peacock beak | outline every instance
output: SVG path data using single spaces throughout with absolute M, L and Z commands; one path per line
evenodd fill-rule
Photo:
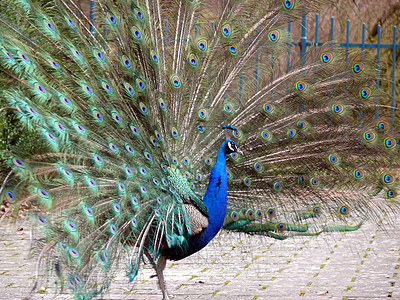
M 243 156 L 244 154 L 242 153 L 244 152 L 239 149 L 238 149 L 235 151 Z

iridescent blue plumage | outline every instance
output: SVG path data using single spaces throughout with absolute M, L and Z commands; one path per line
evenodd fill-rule
M 204 248 L 215 236 L 221 229 L 225 219 L 227 204 L 227 198 L 228 184 L 226 168 L 226 156 L 237 151 L 237 147 L 235 142 L 229 139 L 228 139 L 220 146 L 215 163 L 210 173 L 209 181 L 206 192 L 202 200 L 207 208 L 208 214 L 208 224 L 206 228 L 202 233 L 188 239 L 188 248 L 182 253 L 175 254 L 173 249 L 165 251 L 167 258 L 177 260 L 184 258 Z

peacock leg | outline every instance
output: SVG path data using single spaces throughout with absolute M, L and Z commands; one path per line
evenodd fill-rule
M 163 273 L 164 270 L 166 265 L 166 257 L 162 255 L 161 254 L 153 265 L 154 268 L 157 274 L 158 279 L 158 283 L 163 295 L 163 299 L 165 300 L 169 300 L 171 298 L 169 298 Z

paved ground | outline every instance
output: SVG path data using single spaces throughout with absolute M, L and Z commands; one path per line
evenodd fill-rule
M 400 230 L 400 217 L 391 234 L 371 224 L 366 224 L 359 231 L 309 238 L 297 238 L 281 241 L 255 236 L 222 233 L 211 244 L 198 254 L 177 263 L 168 262 L 165 274 L 170 294 L 176 299 L 319 299 L 374 299 L 385 298 L 400 299 Z M 25 220 L 13 225 L 7 220 L 0 223 L 0 299 L 70 299 L 71 295 L 65 294 L 55 296 L 53 287 L 41 287 L 45 290 L 30 294 L 36 261 L 28 259 L 30 243 L 30 225 Z M 115 279 L 109 291 L 102 295 L 102 299 L 161 299 L 155 278 L 150 278 L 154 271 L 146 266 L 139 274 L 133 285 L 128 283 L 123 271 Z M 20 227 L 24 227 L 24 231 L 16 231 Z

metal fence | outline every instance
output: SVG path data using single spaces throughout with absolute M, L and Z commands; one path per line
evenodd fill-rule
M 392 49 L 392 66 L 390 83 L 391 89 L 391 118 L 394 119 L 394 114 L 396 102 L 395 100 L 396 96 L 395 90 L 396 84 L 396 50 L 400 48 L 400 44 L 396 44 L 397 26 L 393 26 L 393 30 L 392 43 L 381 43 L 381 25 L 378 26 L 377 33 L 377 43 L 365 43 L 365 33 L 366 27 L 364 22 L 362 26 L 362 36 L 361 43 L 350 43 L 350 20 L 347 20 L 346 33 L 346 43 L 333 43 L 346 49 L 346 58 L 349 48 L 359 48 L 364 52 L 366 48 L 376 49 L 377 70 L 376 79 L 377 88 L 380 88 L 381 78 L 381 49 Z M 311 42 L 307 40 L 307 14 L 304 13 L 302 17 L 301 37 L 299 42 L 292 43 L 292 45 L 300 47 L 300 56 L 303 57 L 307 51 L 307 47 L 324 45 L 324 43 L 319 42 L 319 15 L 317 12 L 315 19 L 315 40 Z M 334 28 L 335 18 L 331 17 L 330 41 L 334 41 Z M 287 68 L 289 69 L 290 65 L 290 59 L 291 51 L 289 46 L 289 59 Z M 291 22 L 288 25 L 288 32 L 291 33 Z M 378 119 L 378 108 L 375 115 Z
M 367 49 L 376 49 L 377 70 L 376 79 L 377 88 L 379 88 L 381 84 L 381 49 L 391 49 L 392 53 L 392 66 L 390 83 L 391 95 L 391 117 L 394 118 L 395 107 L 396 103 L 396 50 L 400 48 L 400 44 L 396 44 L 397 27 L 393 25 L 393 30 L 392 43 L 381 43 L 381 25 L 378 26 L 377 31 L 377 43 L 366 43 L 365 38 L 366 26 L 363 22 L 362 29 L 362 34 L 361 43 L 350 42 L 350 20 L 347 21 L 346 32 L 346 43 L 334 43 L 334 30 L 335 18 L 331 16 L 330 33 L 330 37 L 329 41 L 321 42 L 319 40 L 319 13 L 315 15 L 315 41 L 308 41 L 307 34 L 307 13 L 303 13 L 301 21 L 301 36 L 299 42 L 292 42 L 288 47 L 287 72 L 289 72 L 293 47 L 294 46 L 300 47 L 300 58 L 306 54 L 308 47 L 313 47 L 322 45 L 327 42 L 331 42 L 341 47 L 345 48 L 346 54 L 346 60 L 347 58 L 347 54 L 350 48 L 359 48 L 363 52 Z M 90 20 L 94 22 L 95 16 L 95 0 L 90 0 Z M 292 25 L 289 21 L 288 26 L 288 33 L 292 34 Z M 376 118 L 378 118 L 378 107 L 376 113 Z M 214 26 L 213 22 L 210 26 Z M 105 30 L 103 34 L 107 34 Z M 93 29 L 91 25 L 91 30 Z

